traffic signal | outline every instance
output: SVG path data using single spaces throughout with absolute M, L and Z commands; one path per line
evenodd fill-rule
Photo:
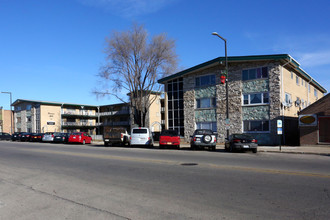
M 226 75 L 222 75 L 220 76 L 221 84 L 225 84 L 226 82 Z

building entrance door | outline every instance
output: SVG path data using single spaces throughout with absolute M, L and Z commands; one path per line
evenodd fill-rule
M 319 117 L 319 143 L 325 143 L 329 144 L 330 142 L 330 116 L 325 116 L 327 117 Z

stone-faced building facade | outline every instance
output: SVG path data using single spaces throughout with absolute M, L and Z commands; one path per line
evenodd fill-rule
M 282 120 L 289 125 L 292 118 L 297 121 L 297 112 L 322 97 L 326 90 L 309 75 L 301 69 L 299 63 L 286 53 L 277 55 L 243 56 L 228 57 L 228 94 L 229 122 L 226 123 L 226 86 L 220 82 L 220 76 L 225 69 L 225 57 L 220 57 L 161 79 L 157 82 L 165 84 L 165 127 L 169 129 L 176 129 L 187 141 L 196 128 L 208 128 L 218 133 L 218 142 L 224 142 L 226 135 L 226 126 L 230 133 L 248 133 L 254 136 L 260 144 L 271 145 L 279 144 L 280 138 L 277 133 L 277 120 Z M 284 127 L 284 135 L 292 137 L 291 133 L 297 135 L 298 131 L 289 127 Z

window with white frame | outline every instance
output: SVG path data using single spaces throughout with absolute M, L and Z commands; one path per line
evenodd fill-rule
M 317 90 L 318 89 L 314 88 L 314 95 L 317 99 L 318 97 L 318 95 Z
M 253 120 L 249 121 L 243 121 L 244 131 L 245 132 L 269 132 L 270 128 L 270 124 L 268 120 Z
M 269 104 L 269 93 L 255 93 L 251 94 L 244 94 L 243 97 L 243 105 L 248 105 L 265 104 Z
M 197 87 L 211 85 L 215 85 L 216 81 L 215 79 L 215 75 L 213 74 L 214 75 L 210 75 L 200 76 L 195 78 L 195 86 Z
M 215 122 L 198 122 L 196 123 L 197 129 L 209 129 L 213 131 L 213 132 L 217 132 L 217 123 Z
M 263 67 L 259 68 L 256 68 L 244 70 L 242 72 L 242 79 L 243 81 L 250 80 L 259 79 L 268 78 L 268 67 Z
M 292 100 L 291 94 L 287 93 L 285 93 L 285 102 L 289 104 L 290 102 L 291 104 Z
M 206 98 L 196 99 L 196 107 L 197 109 L 202 108 L 215 108 L 216 106 L 216 98 L 214 97 L 212 98 Z

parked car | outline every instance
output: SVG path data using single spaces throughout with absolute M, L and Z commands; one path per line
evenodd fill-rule
M 43 137 L 42 140 L 44 142 L 53 142 L 54 138 L 54 136 L 60 134 L 57 132 L 46 132 Z
M 54 134 L 54 138 L 53 142 L 56 143 L 68 143 L 68 142 L 70 135 L 69 133 L 59 133 L 55 135 Z
M 31 133 L 30 141 L 35 142 L 41 142 L 43 137 L 44 133 L 33 133 L 32 135 Z
M 0 133 L 0 140 L 7 140 L 8 141 L 12 139 L 12 137 L 9 133 L 1 132 Z
M 254 153 L 257 153 L 257 146 L 258 148 L 257 140 L 255 139 L 251 136 L 247 134 L 233 134 L 228 137 L 230 138 L 226 140 L 225 145 L 225 150 L 228 151 L 232 152 L 236 150 L 250 150 Z
M 68 141 L 68 143 L 78 143 L 87 144 L 91 144 L 92 140 L 92 137 L 85 132 L 77 132 L 70 134 Z
M 197 129 L 197 130 L 196 129 L 191 137 L 190 146 L 192 150 L 194 150 L 198 148 L 208 148 L 213 151 L 217 150 L 216 149 L 216 136 L 211 129 Z
M 21 142 L 26 141 L 30 141 L 31 135 L 33 133 L 29 133 L 25 132 L 23 133 L 22 133 L 20 137 L 20 141 L 23 141 Z
M 178 149 L 180 149 L 180 136 L 179 136 L 177 131 L 175 130 L 164 130 L 160 133 L 159 140 L 159 146 L 160 148 L 164 148 L 166 146 L 173 146 Z
M 119 144 L 123 146 L 131 144 L 130 143 L 130 136 L 125 128 L 119 128 L 121 127 L 116 128 L 105 126 L 104 129 L 103 139 L 104 141 L 104 145 L 107 146 L 110 144 Z
M 153 147 L 154 144 L 152 134 L 149 129 L 150 128 L 142 127 L 136 127 L 131 130 L 131 136 L 130 138 L 131 142 L 131 146 L 140 145 L 146 146 Z
M 15 132 L 12 136 L 12 141 L 20 141 L 21 134 L 24 132 Z

